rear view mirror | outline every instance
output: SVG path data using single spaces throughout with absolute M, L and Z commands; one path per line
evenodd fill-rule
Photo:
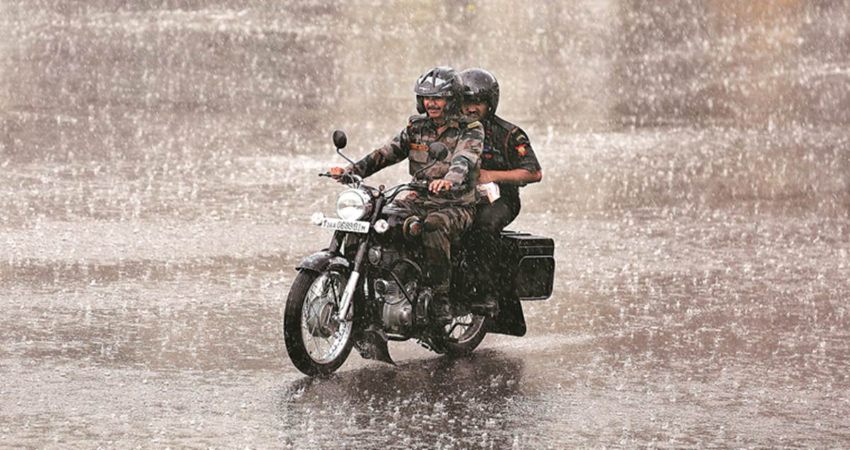
M 334 144 L 337 149 L 343 149 L 347 144 L 347 137 L 345 133 L 341 130 L 335 130 L 332 137 Z

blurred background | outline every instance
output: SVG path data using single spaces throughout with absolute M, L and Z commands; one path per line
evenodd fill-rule
M 0 261 L 0 375 L 0 440 L 13 446 L 134 444 L 328 447 L 340 436 L 314 432 L 325 428 L 338 430 L 350 446 L 512 447 L 617 446 L 840 446 L 847 441 L 850 299 L 850 4 L 846 0 L 745 2 L 733 1 L 400 1 L 0 0 L 0 241 L 6 245 Z M 415 110 L 413 83 L 420 74 L 435 65 L 488 68 L 501 81 L 500 115 L 527 130 L 544 170 L 544 181 L 523 189 L 523 212 L 511 227 L 555 238 L 557 266 L 555 293 L 549 301 L 525 304 L 529 335 L 523 339 L 489 336 L 478 359 L 450 363 L 405 343 L 392 349 L 401 367 L 386 367 L 352 357 L 337 379 L 316 382 L 302 379 L 286 359 L 280 327 L 282 307 L 298 260 L 325 245 L 330 236 L 307 222 L 314 211 L 330 212 L 339 187 L 315 175 L 340 162 L 330 142 L 334 128 L 348 132 L 350 157 L 359 157 L 398 134 Z M 375 176 L 377 182 L 397 184 L 407 171 L 400 165 Z
M 327 154 L 330 130 L 339 127 L 349 132 L 352 156 L 359 156 L 387 141 L 415 111 L 411 88 L 417 76 L 433 65 L 487 68 L 499 77 L 503 90 L 500 113 L 527 129 L 544 162 L 569 161 L 578 143 L 567 140 L 577 134 L 680 129 L 691 133 L 678 139 L 693 139 L 694 130 L 711 130 L 716 144 L 690 164 L 700 171 L 724 165 L 732 190 L 721 195 L 785 197 L 823 192 L 847 193 L 847 158 L 821 147 L 847 145 L 841 131 L 850 119 L 847 76 L 848 35 L 847 2 L 676 2 L 585 1 L 531 3 L 523 7 L 496 1 L 399 2 L 390 7 L 379 2 L 355 1 L 343 5 L 315 2 L 71 1 L 3 2 L 0 153 L 6 164 L 107 162 L 101 170 L 145 160 L 144 172 L 166 161 L 188 182 L 199 166 L 241 156 L 313 156 Z M 3 222 L 19 221 L 22 198 L 7 195 Z M 755 151 L 717 148 L 736 139 L 750 141 Z M 656 185 L 653 194 L 686 195 L 678 182 L 675 190 Z M 116 205 L 95 205 L 100 213 L 114 218 Z M 112 202 L 139 193 L 126 185 Z M 154 208 L 149 199 L 139 199 L 139 214 Z M 640 201 L 641 192 L 624 192 L 630 201 Z M 187 205 L 165 201 L 172 208 L 192 208 L 193 200 Z M 44 214 L 57 215 L 57 208 L 43 204 Z M 723 187 L 698 185 L 700 194 Z M 836 177 L 817 176 L 824 169 L 832 170 Z M 684 176 L 687 186 L 699 180 Z M 606 185 L 606 195 L 619 188 Z

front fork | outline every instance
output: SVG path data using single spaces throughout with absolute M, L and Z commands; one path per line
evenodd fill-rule
M 351 273 L 341 300 L 338 316 L 341 320 L 349 321 L 353 319 L 353 312 L 351 306 L 353 298 L 357 288 L 364 260 L 374 225 L 379 218 L 384 204 L 384 198 L 379 195 L 375 202 L 375 206 L 368 233 L 363 237 L 361 242 L 359 243 Z M 342 239 L 334 239 L 338 246 L 342 243 Z
M 352 320 L 353 316 L 351 305 L 358 283 L 360 276 L 360 270 L 366 251 L 368 242 L 368 238 L 360 242 L 356 255 L 353 268 L 346 286 L 344 290 L 339 309 L 339 317 L 343 320 L 348 321 Z

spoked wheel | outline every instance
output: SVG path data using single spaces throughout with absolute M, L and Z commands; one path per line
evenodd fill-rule
M 483 340 L 487 331 L 487 324 L 488 320 L 485 316 L 469 313 L 467 315 L 455 316 L 450 324 L 445 327 L 448 332 L 447 336 L 443 342 L 443 346 L 447 355 L 454 356 L 463 356 L 471 354 Z
M 310 376 L 330 374 L 342 365 L 351 351 L 353 342 L 352 338 L 353 322 L 341 320 L 337 317 L 339 306 L 348 276 L 335 271 L 315 272 L 302 270 L 297 276 L 289 292 L 284 313 L 284 335 L 287 352 L 294 365 L 303 373 Z

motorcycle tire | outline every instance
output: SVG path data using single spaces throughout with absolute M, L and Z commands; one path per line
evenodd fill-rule
M 290 290 L 285 306 L 283 327 L 286 350 L 293 364 L 303 373 L 309 376 L 321 376 L 333 373 L 345 362 L 353 346 L 353 322 L 347 322 L 334 319 L 348 276 L 335 270 L 319 272 L 308 270 L 301 270 L 297 275 Z
M 441 343 L 445 354 L 452 357 L 461 357 L 470 355 L 480 344 L 486 335 L 489 325 L 490 319 L 484 316 L 469 314 L 473 324 L 457 336 L 452 335 L 453 339 L 447 336 Z M 454 320 L 459 321 L 463 319 L 459 317 Z

